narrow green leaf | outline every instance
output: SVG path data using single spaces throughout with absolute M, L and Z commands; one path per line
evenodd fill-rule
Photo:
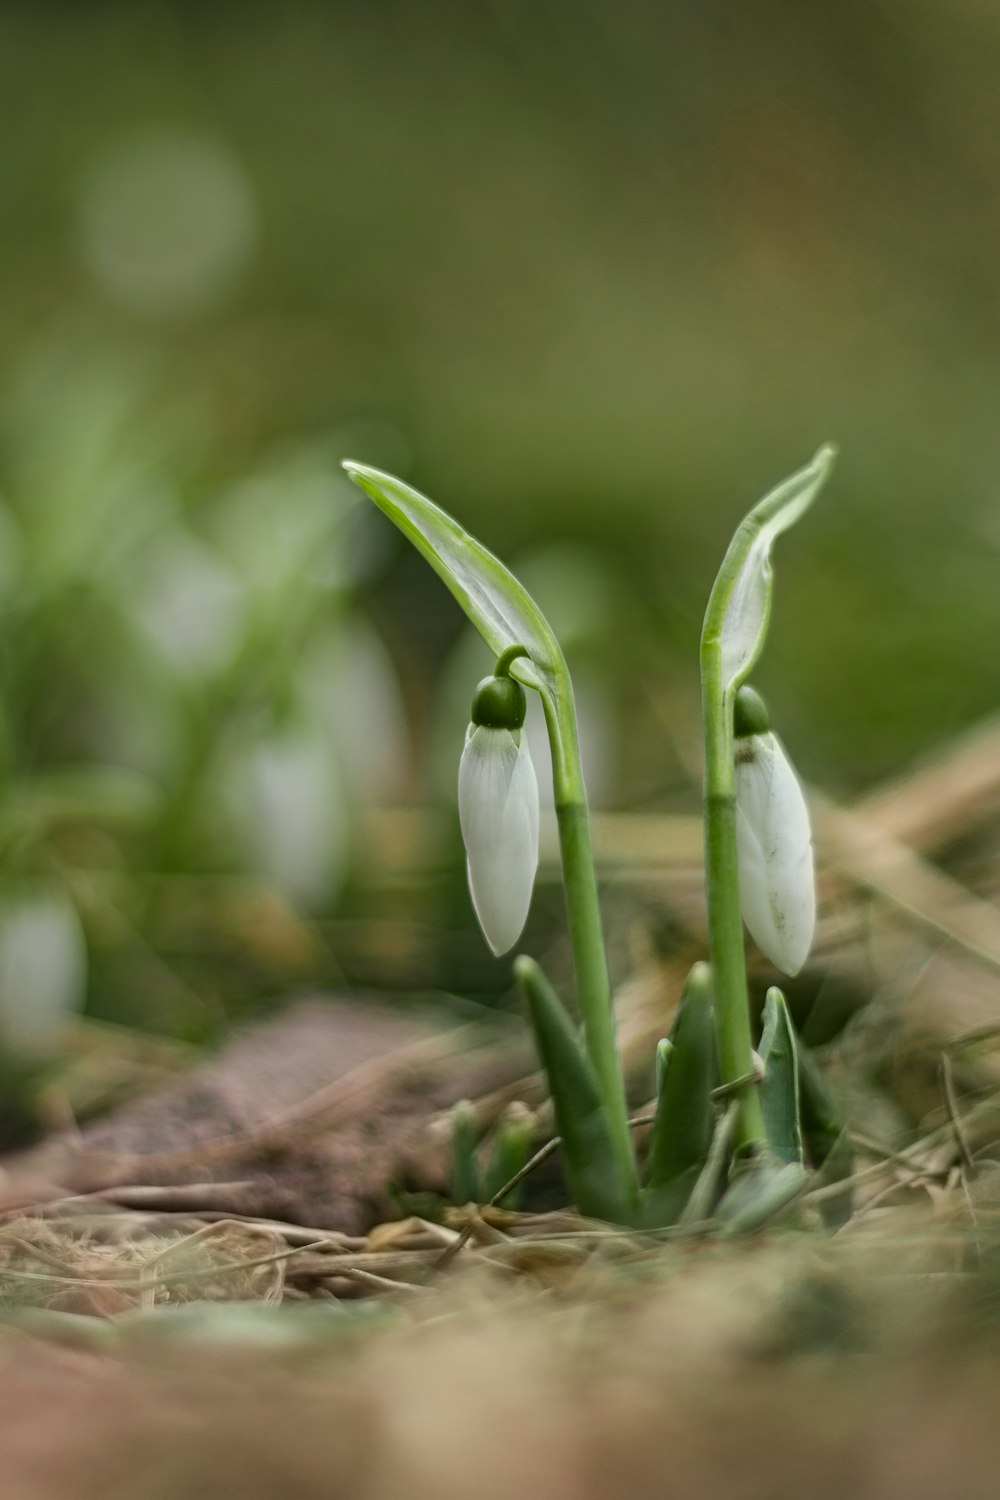
M 482 1189 L 484 1202 L 490 1203 L 500 1191 L 525 1165 L 533 1152 L 536 1130 L 534 1114 L 523 1104 L 515 1101 L 508 1106 L 497 1125 L 491 1154 L 483 1176 Z M 515 1209 L 520 1201 L 520 1188 L 515 1188 L 502 1201 L 502 1207 Z
M 784 1163 L 803 1163 L 804 1153 L 800 1122 L 798 1054 L 792 1023 L 783 994 L 776 986 L 767 991 L 759 1052 L 765 1067 L 765 1076 L 759 1087 L 761 1103 L 769 1145 L 775 1156 Z
M 727 1162 L 730 1156 L 738 1109 L 738 1105 L 734 1100 L 716 1119 L 708 1156 L 691 1192 L 686 1205 L 678 1220 L 680 1226 L 702 1225 L 708 1221 L 719 1198 Z
M 475 1109 L 470 1100 L 460 1100 L 451 1108 L 449 1121 L 451 1133 L 452 1157 L 449 1191 L 452 1202 L 459 1206 L 483 1201 L 480 1190 L 477 1149 L 478 1133 Z
M 399 479 L 370 467 L 347 460 L 343 466 L 348 474 L 410 540 L 440 576 L 496 656 L 515 645 L 524 645 L 537 672 L 532 673 L 529 662 L 519 661 L 511 671 L 529 686 L 553 690 L 558 679 L 565 674 L 565 663 L 558 642 L 539 607 L 508 569 L 440 507 Z
M 839 1228 L 849 1220 L 853 1212 L 853 1193 L 849 1181 L 854 1169 L 854 1155 L 845 1119 L 819 1067 L 808 1048 L 796 1037 L 799 1069 L 802 1131 L 810 1163 L 821 1173 L 823 1185 L 844 1182 L 843 1193 L 822 1198 L 821 1212 L 828 1227 Z
M 581 1213 L 619 1223 L 629 1223 L 636 1217 L 627 1191 L 619 1180 L 615 1155 L 595 1075 L 573 1023 L 537 963 L 523 955 L 514 962 L 515 974 L 526 998 L 538 1053 L 547 1079 L 561 1142 L 562 1164 L 573 1201 Z
M 726 693 L 733 692 L 748 676 L 763 649 L 770 613 L 773 579 L 770 556 L 774 540 L 805 513 L 829 475 L 837 452 L 829 445 L 820 449 L 811 462 L 777 487 L 754 507 L 738 528 L 732 540 L 709 599 L 702 638 L 702 654 L 717 652 L 721 655 L 721 682 Z
M 669 1038 L 661 1038 L 657 1045 L 655 1060 L 656 1084 L 656 1097 L 658 1101 L 663 1090 L 667 1070 L 669 1066 L 670 1058 L 673 1051 L 673 1044 Z
M 650 1135 L 643 1199 L 643 1222 L 659 1227 L 677 1222 L 709 1155 L 715 1121 L 711 1092 L 715 1078 L 715 1041 L 710 968 L 706 963 L 697 963 L 692 970 L 682 995 L 669 1041 L 669 1057 L 660 1082 L 655 1117 Z
M 715 1216 L 727 1235 L 753 1233 L 779 1214 L 801 1195 L 809 1180 L 809 1174 L 800 1162 L 781 1163 L 765 1159 L 734 1178 L 718 1207 Z

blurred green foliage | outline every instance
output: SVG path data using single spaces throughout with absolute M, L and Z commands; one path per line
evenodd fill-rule
M 339 470 L 334 440 L 275 448 L 245 474 L 188 505 L 182 480 L 185 446 L 135 394 L 122 372 L 95 365 L 69 372 L 46 362 L 12 387 L 0 529 L 3 541 L 0 672 L 3 762 L 0 807 L 0 1025 L 9 1044 L 19 1043 L 21 994 L 58 1024 L 60 1007 L 83 998 L 85 963 L 71 910 L 84 918 L 94 972 L 93 1011 L 191 1037 L 211 1035 L 224 1018 L 229 998 L 252 998 L 264 974 L 314 974 L 324 966 L 313 932 L 298 919 L 335 905 L 348 879 L 363 805 L 398 791 L 407 733 L 393 665 L 353 600 L 375 556 L 364 542 L 366 515 Z M 39 1025 L 25 1047 L 35 1052 L 50 1040 Z M 206 951 L 215 948 L 219 974 L 205 973 Z
M 224 948 L 236 979 L 185 970 L 193 912 L 211 920 L 204 878 L 254 876 L 304 910 L 333 911 L 352 867 L 351 826 L 366 775 L 383 754 L 364 795 L 422 797 L 431 781 L 419 757 L 443 738 L 435 713 L 462 652 L 457 611 L 399 541 L 357 518 L 335 472 L 344 454 L 404 473 L 507 559 L 541 570 L 540 603 L 570 621 L 569 651 L 611 727 L 603 800 L 637 808 L 696 803 L 684 766 L 697 719 L 696 640 L 707 589 L 734 521 L 773 480 L 832 438 L 843 453 L 829 496 L 782 553 L 773 637 L 761 681 L 802 772 L 840 793 L 865 784 L 994 708 L 1000 693 L 994 619 L 1000 526 L 998 167 L 1000 12 L 979 0 L 940 7 L 908 0 L 767 0 L 754 6 L 509 0 L 252 5 L 0 3 L 0 680 L 11 877 L 67 883 L 87 916 L 90 950 L 104 966 L 92 1009 L 195 1036 L 213 1033 L 243 977 L 241 940 Z M 80 763 L 106 768 L 70 812 Z M 286 787 L 311 788 L 309 807 L 281 800 Z M 406 767 L 407 723 L 419 749 Z

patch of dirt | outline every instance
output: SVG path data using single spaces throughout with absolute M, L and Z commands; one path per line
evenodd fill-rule
M 3 1198 L 11 1206 L 40 1199 L 134 1187 L 146 1191 L 145 1204 L 168 1201 L 171 1207 L 279 1219 L 357 1235 L 393 1213 L 392 1184 L 442 1190 L 448 1163 L 447 1135 L 430 1127 L 458 1098 L 495 1094 L 498 1109 L 510 1084 L 531 1071 L 528 1046 L 483 1026 L 443 1029 L 425 1018 L 413 1020 L 372 1000 L 303 1001 L 272 1021 L 236 1036 L 219 1058 L 149 1098 L 126 1105 L 74 1137 L 64 1136 L 8 1162 Z M 171 1189 L 157 1201 L 153 1187 Z
M 715 1500 L 888 1500 L 993 1499 L 1000 1456 L 994 1397 L 999 1330 L 960 1278 L 936 1279 L 912 1248 L 927 1225 L 911 1218 L 904 1241 L 872 1237 L 873 1258 L 784 1236 L 749 1246 L 705 1246 L 665 1256 L 642 1276 L 607 1273 L 580 1298 L 548 1279 L 483 1280 L 478 1270 L 392 1304 L 391 1317 L 368 1328 L 345 1312 L 290 1340 L 231 1306 L 224 1321 L 122 1320 L 117 1343 L 89 1351 L 10 1330 L 0 1338 L 0 1468 L 5 1500 L 187 1500 L 197 1496 L 238 1495 L 245 1500 L 506 1500 L 512 1493 L 555 1500 Z M 293 1310 L 264 1309 L 290 1327 Z

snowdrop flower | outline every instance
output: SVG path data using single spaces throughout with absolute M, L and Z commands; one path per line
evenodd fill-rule
M 510 949 L 518 939 L 526 921 L 538 862 L 539 790 L 523 727 L 527 703 L 523 687 L 507 675 L 485 678 L 477 689 L 459 770 L 458 787 L 460 822 L 467 855 L 468 879 L 475 911 L 485 938 L 497 957 Z
M 803 789 L 778 739 L 770 730 L 766 706 L 754 690 L 744 686 L 737 692 L 734 718 L 737 839 L 741 908 L 744 921 L 757 946 L 782 972 L 793 976 L 805 965 L 813 940 L 816 912 L 815 884 L 810 820 Z

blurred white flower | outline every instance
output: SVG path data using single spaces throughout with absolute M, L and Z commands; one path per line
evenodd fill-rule
M 257 240 L 257 207 L 253 187 L 241 164 L 222 143 L 192 133 L 166 130 L 141 132 L 114 143 L 96 162 L 85 181 L 82 208 L 82 233 L 85 256 L 102 289 L 119 305 L 149 315 L 166 317 L 195 313 L 218 302 L 231 288 L 249 260 Z
M 322 727 L 306 722 L 294 722 L 266 734 L 241 753 L 229 790 L 229 802 L 243 849 L 252 866 L 291 901 L 315 909 L 335 895 L 345 874 L 349 841 L 349 817 L 337 766 Z
M 194 676 L 210 675 L 227 665 L 239 646 L 246 624 L 246 602 L 241 582 L 213 550 L 179 525 L 160 537 L 131 593 L 133 614 L 175 671 Z
M 738 857 L 742 916 L 749 932 L 763 953 L 783 972 L 793 976 L 803 967 L 812 945 L 816 915 L 815 879 L 809 813 L 801 785 L 777 737 L 769 731 L 735 739 L 735 765 Z
M 469 885 L 477 918 L 491 950 L 498 956 L 509 950 L 519 937 L 527 917 L 538 861 L 539 805 L 538 786 L 524 730 L 470 724 L 459 770 L 459 810 L 462 833 L 467 853 Z
M 61 890 L 42 884 L 6 890 L 0 896 L 0 1044 L 16 1056 L 42 1056 L 56 1048 L 66 1022 L 82 1008 L 86 988 L 87 954 L 82 928 L 74 905 Z
M 347 589 L 354 581 L 345 523 L 357 510 L 356 498 L 333 464 L 327 445 L 319 442 L 277 451 L 254 472 L 238 481 L 214 503 L 207 521 L 219 551 L 254 594 L 259 606 L 276 605 L 280 613 L 288 612 L 287 594 L 290 589 L 297 599 L 305 591 Z
M 353 796 L 374 804 L 398 801 L 405 787 L 409 760 L 408 725 L 398 678 L 391 656 L 375 630 L 359 615 L 347 615 L 310 643 L 299 667 L 298 682 L 312 712 L 323 723 L 335 746 Z

